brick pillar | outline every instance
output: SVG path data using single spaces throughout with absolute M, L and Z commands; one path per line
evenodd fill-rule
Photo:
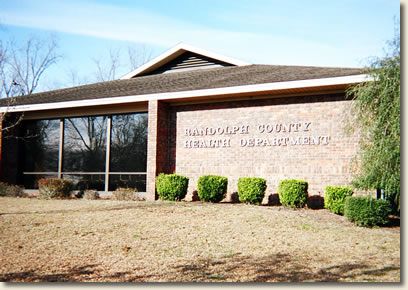
M 168 144 L 168 122 L 167 105 L 164 103 L 156 100 L 154 101 L 149 101 L 148 108 L 148 134 L 147 157 L 147 166 L 146 191 L 148 200 L 156 200 L 155 179 L 159 173 L 167 173 L 167 156 L 169 151 Z

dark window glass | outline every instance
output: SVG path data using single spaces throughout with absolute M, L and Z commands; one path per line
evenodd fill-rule
M 60 120 L 39 120 L 35 121 L 25 121 L 23 140 L 24 148 L 23 156 L 24 154 L 24 172 L 58 172 L 59 141 L 60 127 Z
M 112 172 L 109 178 L 109 190 L 114 190 L 119 187 L 124 187 L 135 188 L 139 191 L 142 192 L 146 190 L 146 174 L 126 174 L 126 172 L 146 172 L 147 162 L 147 130 L 148 120 L 147 113 L 135 113 L 137 114 L 116 115 L 112 116 L 111 146 L 110 161 L 110 172 Z M 124 174 L 117 174 L 118 171 Z
M 147 160 L 147 113 L 138 113 L 136 114 L 116 115 L 112 116 L 111 146 L 110 163 L 110 172 L 146 172 Z
M 64 140 L 63 163 L 63 172 L 105 172 L 106 146 L 107 116 L 89 116 L 91 117 L 71 118 L 66 118 L 64 121 Z
M 73 180 L 76 190 L 92 189 L 104 190 L 105 182 L 105 172 L 107 136 L 107 116 L 87 116 L 89 117 L 64 118 L 63 163 L 62 177 Z M 147 159 L 147 113 L 112 115 L 110 165 L 109 190 L 114 190 L 119 187 L 131 187 L 141 191 L 146 191 L 146 175 Z M 22 174 L 23 182 L 26 188 L 38 188 L 38 179 L 42 177 L 57 177 L 58 166 L 60 125 L 60 120 L 39 120 L 35 121 L 25 121 L 23 128 L 23 150 L 19 164 L 20 172 L 30 172 L 30 174 Z

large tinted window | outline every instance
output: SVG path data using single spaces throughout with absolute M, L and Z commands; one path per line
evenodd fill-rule
M 106 135 L 107 117 L 103 116 L 91 116 L 93 117 L 69 118 L 65 119 L 64 138 L 63 165 L 63 172 L 105 172 L 106 144 Z
M 145 172 L 147 163 L 147 113 L 138 113 L 140 114 L 116 115 L 112 116 L 111 150 L 110 171 L 113 172 Z
M 76 189 L 91 189 L 104 190 L 106 175 L 105 171 L 108 128 L 108 116 L 86 116 L 88 117 L 67 118 L 63 119 L 64 124 L 63 128 L 62 177 L 73 180 Z M 114 190 L 118 187 L 131 187 L 136 188 L 140 191 L 146 190 L 147 144 L 147 113 L 136 113 L 132 114 L 116 115 L 111 116 L 111 133 L 109 190 Z M 18 154 L 18 170 L 23 177 L 26 188 L 37 188 L 37 179 L 45 177 L 58 177 L 60 134 L 60 120 L 39 120 L 37 121 L 25 121 L 23 128 L 23 152 Z
M 107 116 L 88 116 L 90 117 L 72 118 L 66 118 L 64 121 L 64 137 L 63 160 L 63 177 L 72 180 L 74 184 L 74 188 L 79 190 L 88 189 L 104 190 L 105 183 L 104 179 L 105 173 L 106 147 L 107 125 Z
M 146 172 L 147 160 L 147 113 L 136 113 L 138 114 L 116 115 L 112 116 L 111 146 L 110 171 L 111 172 L 110 179 L 109 190 L 114 190 L 119 187 L 130 187 L 135 188 L 139 191 L 146 191 L 146 174 L 127 174 L 125 173 L 140 172 Z
M 23 139 L 25 150 L 25 162 L 24 171 L 37 172 L 57 172 L 58 168 L 59 132 L 60 125 L 60 120 L 40 120 L 36 121 L 30 121 L 25 123 L 25 130 Z
M 41 172 L 53 172 L 56 174 L 58 170 L 59 144 L 60 124 L 60 120 L 36 120 L 34 121 L 25 121 L 23 125 L 23 136 L 22 141 L 24 149 L 22 153 L 24 162 L 23 169 L 24 185 L 28 188 L 37 188 L 37 180 L 42 177 Z M 55 176 L 52 173 L 51 176 Z

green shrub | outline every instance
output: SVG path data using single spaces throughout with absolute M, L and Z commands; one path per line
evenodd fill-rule
M 19 197 L 25 197 L 26 195 L 23 188 L 17 185 L 10 185 L 6 183 L 2 182 L 0 182 L 0 196 Z
M 39 195 L 38 197 L 42 199 L 53 199 L 68 198 L 70 194 L 73 185 L 71 181 L 69 180 L 58 178 L 43 178 L 39 180 L 38 179 L 39 191 Z
M 280 203 L 285 206 L 295 208 L 295 207 L 299 208 L 302 207 L 306 204 L 308 195 L 307 192 L 308 188 L 308 184 L 306 181 L 291 179 L 282 180 L 279 184 L 278 191 L 279 195 Z
M 350 196 L 354 193 L 353 192 L 351 188 L 346 186 L 327 186 L 325 189 L 324 200 L 324 204 L 325 208 L 334 213 L 337 214 L 343 215 L 344 213 L 344 204 L 346 196 Z
M 186 196 L 187 192 L 189 179 L 187 177 L 175 174 L 160 174 L 156 178 L 156 189 L 159 196 L 161 200 L 170 200 L 174 201 L 183 199 Z
M 95 200 L 100 198 L 99 193 L 95 190 L 85 190 L 83 195 L 83 199 L 91 200 Z
M 267 186 L 266 184 L 266 180 L 262 178 L 250 177 L 242 177 L 244 178 L 239 178 L 238 183 L 238 191 L 239 201 L 241 202 L 253 204 L 260 204 L 264 198 L 265 192 Z
M 218 202 L 225 198 L 228 183 L 228 179 L 226 177 L 213 175 L 207 175 L 205 176 L 201 176 L 198 180 L 197 186 L 199 199 L 202 201 L 214 202 Z
M 344 210 L 344 214 L 349 221 L 353 222 L 359 226 L 364 226 L 368 227 L 384 225 L 388 222 L 388 216 L 391 211 L 391 206 L 389 200 L 377 200 L 370 196 L 349 196 L 345 198 Z

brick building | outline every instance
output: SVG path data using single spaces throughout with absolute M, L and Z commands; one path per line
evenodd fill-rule
M 160 173 L 178 173 L 190 177 L 189 194 L 195 190 L 198 177 L 205 174 L 215 174 L 229 177 L 228 194 L 236 191 L 238 177 L 255 176 L 267 178 L 267 195 L 275 193 L 280 179 L 295 178 L 308 180 L 310 194 L 322 194 L 325 185 L 349 184 L 351 176 L 351 162 L 358 149 L 358 136 L 345 133 L 351 100 L 346 99 L 345 90 L 351 85 L 364 81 L 366 77 L 361 69 L 349 68 L 260 65 L 250 64 L 181 44 L 117 80 L 16 97 L 10 106 L 7 100 L 0 100 L 0 111 L 7 114 L 3 126 L 23 114 L 23 121 L 10 130 L 3 132 L 0 144 L 1 152 L 1 181 L 23 185 L 27 189 L 36 189 L 38 178 L 52 176 L 72 179 L 78 189 L 90 188 L 108 192 L 120 186 L 129 186 L 145 192 L 149 199 L 155 199 L 155 177 Z

